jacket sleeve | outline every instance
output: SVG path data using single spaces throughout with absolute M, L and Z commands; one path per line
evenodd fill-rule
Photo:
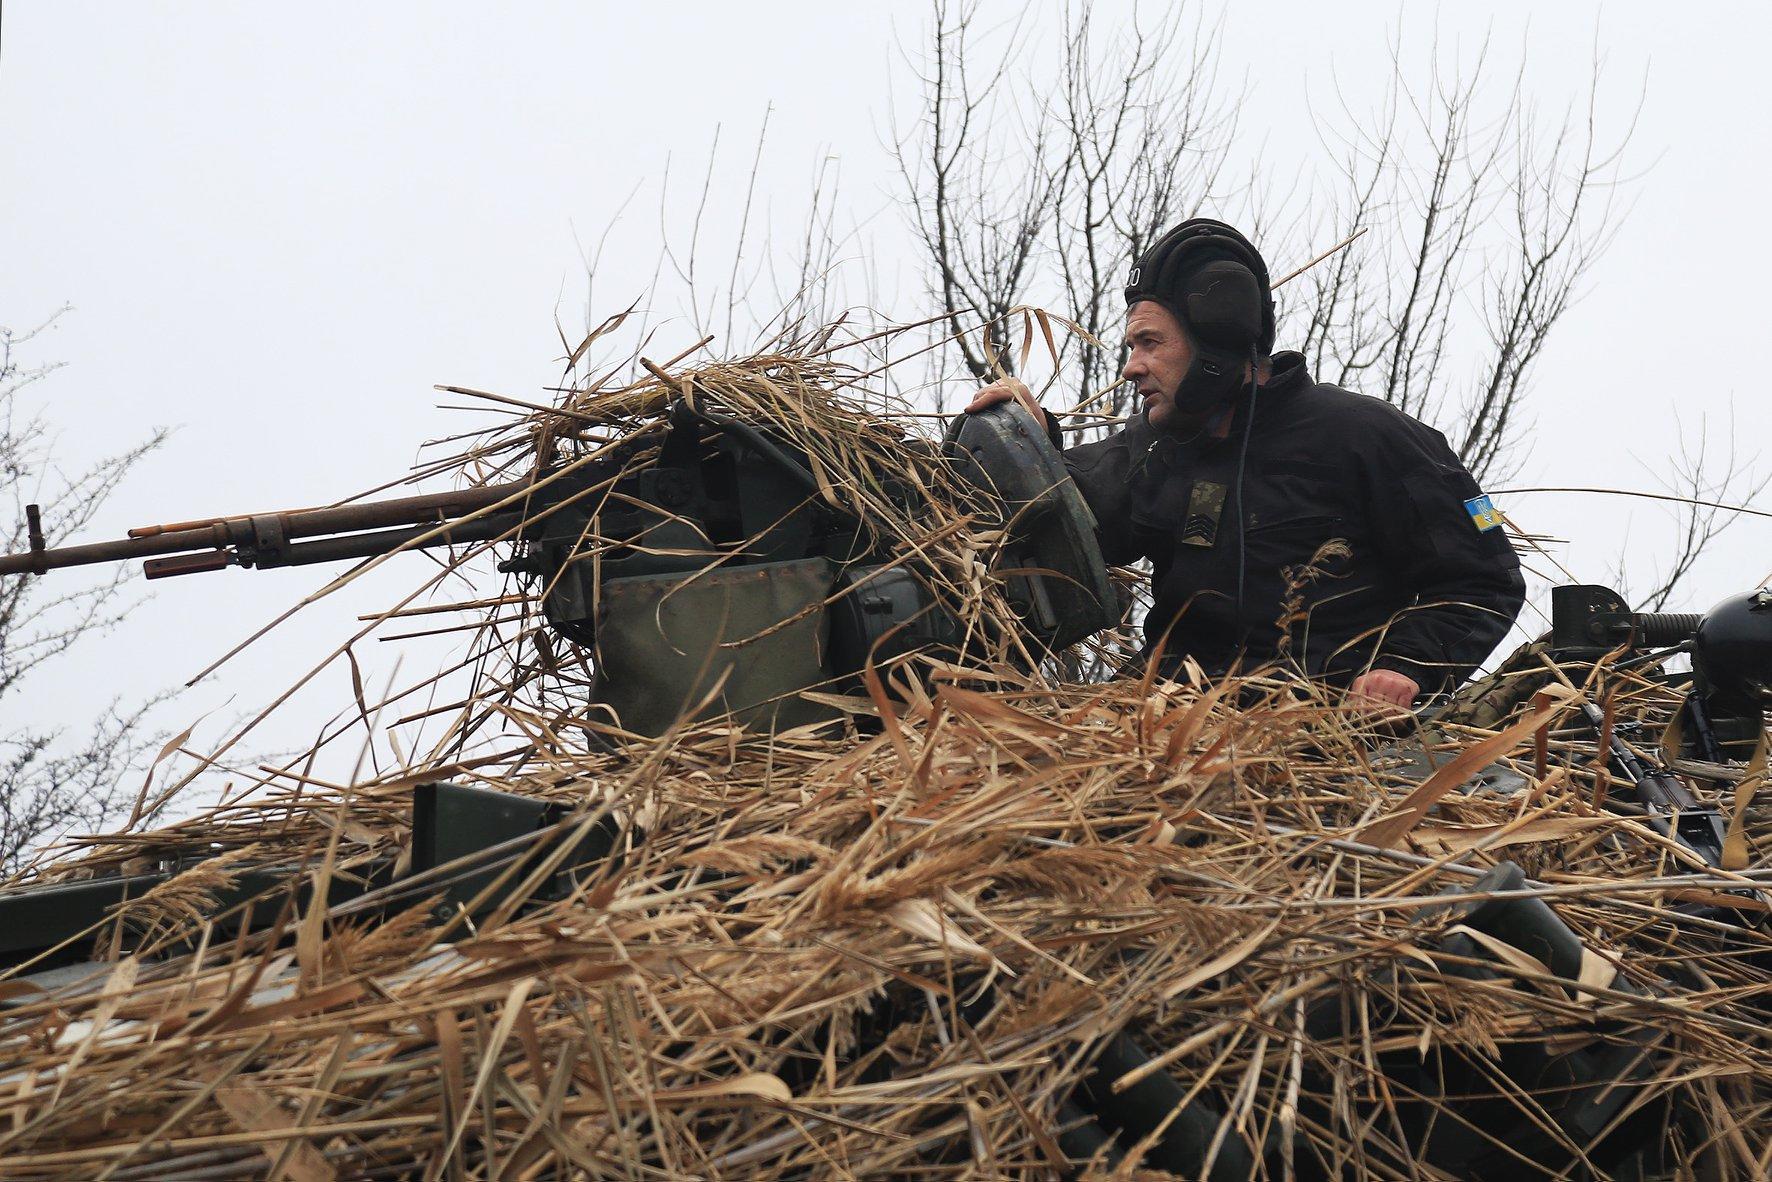
M 1131 527 L 1130 498 L 1129 494 L 1131 454 L 1125 430 L 1105 439 L 1064 450 L 1062 454 L 1067 469 L 1096 519 L 1097 535 L 1104 561 L 1111 566 L 1128 564 L 1146 556 Z
M 1440 433 L 1392 411 L 1391 430 L 1375 433 L 1376 451 L 1369 456 L 1365 478 L 1366 511 L 1383 560 L 1414 594 L 1414 604 L 1391 621 L 1380 640 L 1371 667 L 1403 672 L 1429 693 L 1450 689 L 1465 680 L 1507 634 L 1524 603 L 1525 584 L 1517 556 L 1500 525 L 1477 520 L 1471 503 L 1483 495 Z

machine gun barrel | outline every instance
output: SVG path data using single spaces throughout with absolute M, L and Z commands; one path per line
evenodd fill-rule
M 38 506 L 28 506 L 27 517 L 31 548 L 25 553 L 0 556 L 0 574 L 45 573 L 52 569 L 145 558 L 147 577 L 154 578 L 219 569 L 226 566 L 271 567 L 359 558 L 394 550 L 453 520 L 469 515 L 517 495 L 529 486 L 527 480 L 498 485 L 340 506 L 225 517 L 132 529 L 125 539 L 57 548 L 44 546 Z M 514 527 L 517 514 L 499 513 L 440 532 L 428 545 L 489 540 Z
M 1622 646 L 1632 648 L 1653 648 L 1676 647 L 1692 640 L 1705 617 L 1698 613 L 1633 612 L 1615 591 L 1601 586 L 1577 584 L 1552 588 L 1552 647 L 1560 652 L 1597 654 Z

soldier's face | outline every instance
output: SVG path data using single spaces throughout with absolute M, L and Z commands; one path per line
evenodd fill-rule
M 1178 417 L 1174 402 L 1176 392 L 1193 359 L 1191 346 L 1175 316 L 1162 306 L 1147 300 L 1131 305 L 1127 314 L 1127 343 L 1130 351 L 1121 376 L 1135 387 L 1152 425 L 1158 427 L 1173 426 Z

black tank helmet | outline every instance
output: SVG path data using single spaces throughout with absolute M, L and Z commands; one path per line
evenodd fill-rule
M 1275 336 L 1275 309 L 1268 269 L 1258 250 L 1228 223 L 1197 217 L 1184 222 L 1162 235 L 1133 265 L 1125 290 L 1127 306 L 1149 299 L 1172 312 L 1188 334 L 1196 355 L 1175 396 L 1176 408 L 1186 414 L 1202 414 L 1227 399 L 1241 385 L 1244 363 L 1271 352 Z
M 1128 306 L 1147 299 L 1166 307 L 1201 343 L 1246 353 L 1252 344 L 1264 355 L 1272 350 L 1275 334 L 1275 310 L 1268 269 L 1258 250 L 1238 231 L 1226 223 L 1206 218 L 1192 218 L 1167 231 L 1136 260 L 1124 292 Z

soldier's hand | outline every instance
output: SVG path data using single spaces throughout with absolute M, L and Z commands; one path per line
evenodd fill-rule
M 974 413 L 1013 399 L 1019 401 L 1039 423 L 1044 424 L 1046 420 L 1044 409 L 1040 406 L 1031 390 L 1021 380 L 1012 377 L 1002 379 L 981 389 L 965 408 L 965 413 Z
M 1408 710 L 1420 692 L 1419 684 L 1405 675 L 1392 670 L 1378 669 L 1363 673 L 1350 684 L 1347 695 L 1348 704 L 1356 706 L 1394 706 Z

